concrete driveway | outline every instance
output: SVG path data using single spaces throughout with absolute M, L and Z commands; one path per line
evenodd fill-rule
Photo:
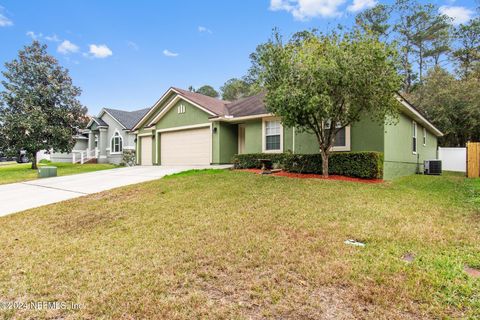
M 167 175 L 193 169 L 224 169 L 232 166 L 227 165 L 219 166 L 140 166 L 99 171 L 73 175 L 35 180 L 18 183 L 0 185 L 0 216 L 2 216 L 21 211 L 78 197 L 132 184 L 158 179 Z

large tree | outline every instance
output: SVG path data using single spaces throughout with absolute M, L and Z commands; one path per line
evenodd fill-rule
M 222 99 L 225 100 L 232 101 L 251 96 L 258 92 L 253 84 L 247 81 L 247 80 L 235 78 L 230 78 L 232 79 L 227 80 L 224 85 L 220 88 L 222 93 Z
M 4 64 L 6 69 L 2 73 L 5 79 L 2 83 L 4 90 L 0 92 L 0 133 L 3 137 L 6 148 L 16 150 L 25 150 L 32 161 L 32 170 L 37 168 L 36 153 L 41 150 L 49 150 L 53 149 L 60 152 L 70 152 L 75 143 L 74 136 L 78 133 L 78 129 L 84 124 L 86 109 L 77 99 L 81 92 L 79 88 L 74 86 L 67 70 L 60 66 L 55 58 L 47 54 L 47 47 L 34 40 L 32 44 L 19 51 L 18 58 Z
M 473 70 L 474 65 L 480 63 L 480 17 L 478 17 L 465 24 L 460 24 L 455 31 L 455 37 L 458 41 L 459 45 L 457 49 L 453 53 L 453 57 L 457 60 L 461 75 L 466 78 Z
M 466 142 L 470 140 L 476 141 L 480 140 L 480 77 L 471 76 L 463 79 L 459 79 L 442 68 L 437 67 L 430 70 L 424 80 L 423 84 L 413 91 L 410 97 L 412 101 L 422 110 L 433 123 L 441 129 L 444 135 L 441 140 L 441 145 L 449 147 L 464 147 Z
M 432 59 L 438 64 L 441 55 L 449 51 L 448 41 L 448 37 L 450 25 L 448 16 L 438 13 L 438 8 L 432 4 L 420 4 L 414 0 L 397 0 L 395 4 L 396 13 L 398 14 L 398 20 L 393 28 L 397 33 L 396 38 L 400 44 L 401 50 L 404 79 L 404 91 L 408 93 L 413 89 L 413 85 L 416 78 L 416 74 L 413 67 L 415 64 L 418 68 L 418 78 L 421 83 L 426 68 L 427 60 Z
M 215 98 L 218 98 L 219 95 L 217 91 L 213 87 L 206 84 L 195 90 L 196 93 L 200 93 L 207 96 Z
M 202 94 L 208 96 L 216 98 L 219 97 L 219 93 L 211 86 L 209 85 L 204 85 L 197 89 L 195 89 L 191 86 L 190 85 L 189 90 L 194 92 Z
M 383 4 L 378 4 L 373 7 L 365 10 L 360 13 L 355 17 L 355 21 L 357 25 L 361 27 L 364 31 L 369 32 L 379 37 L 388 37 L 390 30 L 391 26 L 389 21 L 391 13 L 393 8 L 391 6 Z
M 265 102 L 267 110 L 282 118 L 283 126 L 294 127 L 298 131 L 311 132 L 316 136 L 322 158 L 322 171 L 324 176 L 328 176 L 328 160 L 337 133 L 345 127 L 353 124 L 366 116 L 383 123 L 388 116 L 396 116 L 398 103 L 394 96 L 401 86 L 401 79 L 397 72 L 396 49 L 381 42 L 374 36 L 358 32 L 347 33 L 340 35 L 334 33 L 327 35 L 309 34 L 302 32 L 301 36 L 294 36 L 288 43 L 283 43 L 279 32 L 274 32 L 274 37 L 257 51 L 252 68 L 256 69 L 251 73 L 258 74 L 259 80 L 266 90 Z

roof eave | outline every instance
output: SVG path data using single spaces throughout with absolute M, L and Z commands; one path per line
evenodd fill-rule
M 413 106 L 410 102 L 404 98 L 401 94 L 397 93 L 395 97 L 400 103 L 403 108 L 404 108 L 403 111 L 409 113 L 410 118 L 411 117 L 418 122 L 423 124 L 426 128 L 427 129 L 433 133 L 438 137 L 442 137 L 444 134 L 437 128 L 427 119 L 417 110 Z

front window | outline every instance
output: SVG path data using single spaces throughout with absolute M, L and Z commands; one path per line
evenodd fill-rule
M 123 150 L 123 143 L 122 138 L 117 131 L 112 138 L 111 143 L 111 153 L 121 153 Z
M 427 142 L 426 141 L 427 137 L 426 130 L 427 129 L 423 128 L 423 144 L 425 147 Z
M 336 133 L 334 143 L 334 147 L 346 147 L 346 129 L 345 127 Z
M 268 151 L 280 151 L 281 149 L 281 125 L 279 120 L 275 120 L 273 121 L 266 121 L 265 124 L 265 150 Z
M 416 122 L 413 121 L 412 124 L 412 151 L 415 155 L 417 152 L 417 126 Z
M 332 151 L 350 151 L 350 126 L 346 126 L 342 128 L 342 125 L 338 122 L 335 127 L 338 131 L 335 136 L 334 143 L 332 149 Z M 330 130 L 331 126 L 330 120 L 325 123 L 325 128 L 327 131 Z

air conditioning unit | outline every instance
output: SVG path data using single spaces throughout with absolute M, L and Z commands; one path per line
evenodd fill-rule
M 441 175 L 442 171 L 442 165 L 441 160 L 425 160 L 424 163 L 424 174 L 427 175 Z

